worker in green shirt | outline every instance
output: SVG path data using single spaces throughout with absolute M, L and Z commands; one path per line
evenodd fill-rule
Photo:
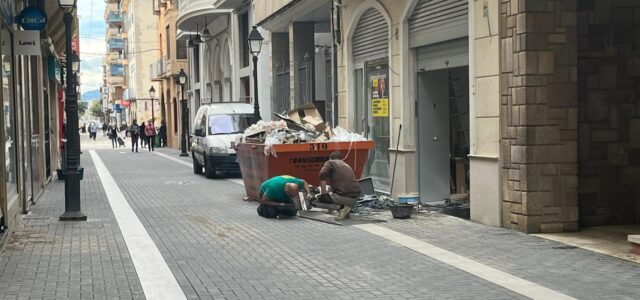
M 304 189 L 307 194 L 310 194 L 309 186 L 306 181 L 289 175 L 282 175 L 273 177 L 262 183 L 259 191 L 260 199 L 260 204 L 257 209 L 259 215 L 266 218 L 275 218 L 281 215 L 288 216 L 292 216 L 296 215 L 297 210 L 293 204 L 293 200 L 299 197 L 299 190 Z

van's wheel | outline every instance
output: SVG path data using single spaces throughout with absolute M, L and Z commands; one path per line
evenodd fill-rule
M 202 170 L 203 166 L 202 165 L 198 163 L 197 159 L 194 156 L 192 152 L 193 168 L 194 175 L 195 174 L 202 174 Z
M 206 160 L 204 162 L 204 174 L 206 178 L 215 178 L 216 173 L 215 169 L 210 167 Z

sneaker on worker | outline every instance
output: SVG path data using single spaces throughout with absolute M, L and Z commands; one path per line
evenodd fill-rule
M 351 207 L 347 206 L 344 206 L 339 212 L 337 217 L 335 219 L 336 221 L 340 221 L 343 220 L 348 217 L 349 214 L 351 210 Z

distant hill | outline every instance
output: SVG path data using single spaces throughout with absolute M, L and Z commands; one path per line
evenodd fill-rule
M 81 98 L 82 101 L 89 101 L 96 100 L 100 100 L 100 91 L 99 89 L 95 89 L 95 90 L 88 91 L 84 93 L 82 93 Z

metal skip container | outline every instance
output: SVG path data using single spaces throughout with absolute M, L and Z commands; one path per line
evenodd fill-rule
M 280 175 L 288 175 L 303 179 L 312 185 L 319 185 L 319 171 L 327 160 L 332 152 L 339 150 L 345 162 L 352 167 L 357 178 L 361 177 L 369 152 L 374 146 L 374 141 L 355 141 L 351 142 L 319 142 L 291 144 L 275 144 L 271 146 L 270 152 L 276 155 L 265 155 L 265 144 L 243 143 L 236 145 L 236 154 L 239 163 L 246 192 L 249 198 L 259 200 L 259 186 L 269 178 Z

